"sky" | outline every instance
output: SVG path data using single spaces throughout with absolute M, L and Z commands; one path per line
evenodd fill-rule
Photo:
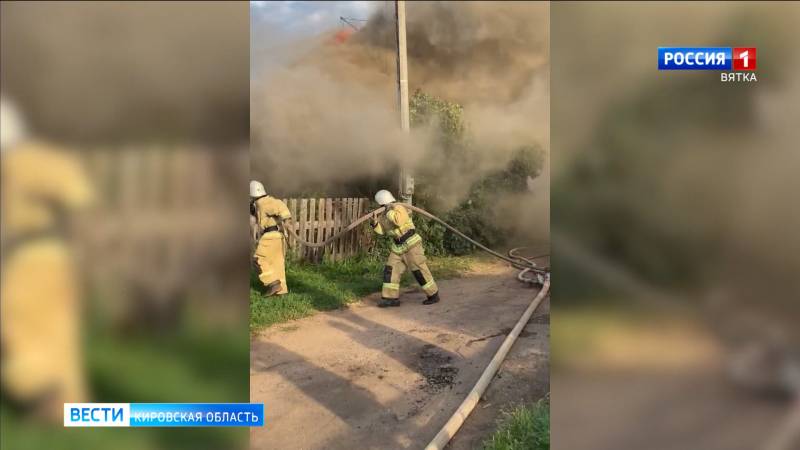
M 252 1 L 250 5 L 251 15 L 251 26 L 261 26 L 273 27 L 292 34 L 314 34 L 324 30 L 340 26 L 339 16 L 363 19 L 367 19 L 372 12 L 390 2 L 382 1 L 332 1 L 328 2 L 312 1 Z
M 303 40 L 309 40 L 322 32 L 343 26 L 339 16 L 365 20 L 375 11 L 382 8 L 393 8 L 393 2 L 383 1 L 251 1 L 250 6 L 251 46 L 251 77 L 256 78 L 266 70 L 284 64 L 290 60 L 292 53 L 287 51 L 288 44 Z M 298 47 L 293 47 L 295 52 Z

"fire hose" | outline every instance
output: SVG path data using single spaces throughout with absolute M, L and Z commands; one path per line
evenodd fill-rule
M 426 447 L 425 450 L 440 450 L 444 448 L 460 428 L 477 404 L 516 340 L 534 312 L 542 301 L 548 294 L 550 285 L 550 277 L 548 273 L 545 278 L 541 289 L 520 318 L 512 330 L 507 336 L 485 369 L 473 388 L 450 418 Z
M 531 258 L 524 257 L 518 254 L 520 248 L 512 249 L 507 256 L 501 254 L 477 242 L 436 216 L 421 208 L 407 204 L 403 204 L 404 207 L 416 212 L 437 222 L 453 233 L 466 240 L 480 249 L 500 259 L 509 263 L 514 267 L 521 270 L 518 279 L 523 282 L 543 284 L 545 277 L 549 274 L 549 270 L 537 266 Z M 307 241 L 292 231 L 288 231 L 291 237 L 301 244 L 311 248 L 322 248 L 330 244 L 354 229 L 367 220 L 385 211 L 386 207 L 380 207 L 360 217 L 339 232 L 318 243 Z M 527 274 L 534 274 L 533 278 Z
M 427 446 L 426 450 L 442 450 L 461 427 L 480 399 L 521 332 L 543 299 L 548 295 L 550 286 L 550 276 L 549 269 L 539 267 L 533 262 L 534 257 L 527 257 L 520 254 L 523 247 L 514 248 L 509 251 L 507 257 L 487 247 L 472 239 L 434 215 L 413 205 L 403 204 L 407 208 L 419 213 L 437 222 L 450 231 L 484 251 L 500 259 L 509 263 L 514 267 L 521 270 L 517 276 L 518 280 L 531 284 L 538 284 L 542 287 L 506 338 L 485 369 L 473 388 L 447 422 Z M 386 207 L 381 207 L 364 215 L 353 222 L 340 232 L 318 243 L 307 242 L 291 230 L 290 235 L 303 245 L 313 248 L 321 248 L 326 246 L 357 227 L 366 220 L 384 211 Z

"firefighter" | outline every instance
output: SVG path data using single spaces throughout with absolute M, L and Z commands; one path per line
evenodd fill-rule
M 288 293 L 288 288 L 285 275 L 284 237 L 279 226 L 282 222 L 291 218 L 291 214 L 285 203 L 280 200 L 267 195 L 264 185 L 257 181 L 250 181 L 250 192 L 251 202 L 250 206 L 251 214 L 256 219 L 258 238 L 254 255 L 254 259 L 259 271 L 259 278 L 266 288 L 266 296 L 277 294 L 280 295 Z
M 64 402 L 88 402 L 81 345 L 80 292 L 76 267 L 65 231 L 68 220 L 73 213 L 89 205 L 93 197 L 93 193 L 79 163 L 65 151 L 50 144 L 28 138 L 24 124 L 16 109 L 7 100 L 0 98 L 0 149 L 2 153 L 2 198 L 1 204 L 2 264 L 0 287 L 0 342 L 2 346 L 2 388 L 5 394 L 38 415 L 55 420 L 62 418 Z
M 402 204 L 398 203 L 390 192 L 386 190 L 381 190 L 375 194 L 375 200 L 379 205 L 387 207 L 385 212 L 378 217 L 374 217 L 371 222 L 374 231 L 380 235 L 387 235 L 392 238 L 391 249 L 383 274 L 382 297 L 378 307 L 399 306 L 400 282 L 402 276 L 406 269 L 410 270 L 428 298 L 422 302 L 425 306 L 439 302 L 438 287 L 428 267 L 424 252 L 421 236 L 416 233 L 413 221 L 408 210 Z

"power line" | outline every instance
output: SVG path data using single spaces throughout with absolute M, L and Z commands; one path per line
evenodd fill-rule
M 340 16 L 339 18 L 341 22 L 353 28 L 354 30 L 359 31 L 360 27 L 354 23 L 356 22 L 366 22 L 369 20 L 367 19 L 362 19 L 347 17 Z

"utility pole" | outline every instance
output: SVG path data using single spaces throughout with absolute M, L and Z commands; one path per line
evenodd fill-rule
M 397 64 L 398 98 L 401 128 L 403 132 L 409 133 L 410 127 L 407 58 L 406 31 L 405 0 L 395 0 L 396 18 L 397 42 Z M 414 189 L 414 178 L 406 164 L 408 162 L 402 157 L 400 163 L 399 186 L 399 194 L 401 201 L 408 204 L 412 204 L 412 200 Z

